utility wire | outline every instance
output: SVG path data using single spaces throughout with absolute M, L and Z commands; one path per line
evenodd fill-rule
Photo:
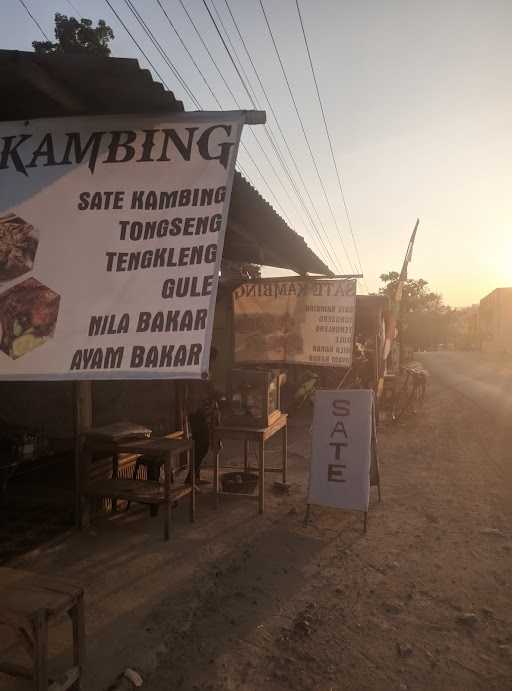
M 239 110 L 241 107 L 237 97 L 228 82 L 208 46 L 183 0 L 179 0 L 180 4 L 195 32 L 216 70 L 223 83 Z M 276 196 L 274 192 L 243 142 L 241 142 L 241 146 L 246 152 L 275 201 L 286 219 L 289 225 L 291 225 L 290 220 Z M 285 191 L 293 205 L 293 201 L 285 187 Z M 216 103 L 220 103 L 215 95 Z M 255 134 L 252 135 L 257 139 Z
M 77 13 L 77 19 L 81 18 L 80 16 L 80 12 L 76 6 L 71 0 L 67 0 L 68 3 L 73 10 L 73 11 Z
M 228 0 L 224 0 L 226 6 L 230 15 L 236 30 L 245 52 L 249 60 L 262 92 L 276 122 L 277 127 L 287 150 L 296 172 L 318 220 L 327 238 L 329 238 L 316 206 L 311 196 L 308 185 L 306 184 L 295 157 L 292 151 L 274 108 L 272 102 L 264 85 L 240 29 L 236 19 L 229 4 Z M 341 269 L 341 263 L 338 258 L 338 263 Z
M 19 2 L 26 11 L 28 15 L 33 22 L 37 27 L 45 39 L 49 42 L 51 42 L 50 39 L 44 30 L 39 22 L 31 12 L 24 1 L 25 0 L 18 0 Z
M 219 67 L 216 61 L 198 28 L 194 21 L 183 0 L 179 0 L 180 3 L 183 9 L 186 14 L 188 19 L 195 31 L 195 32 L 216 69 L 224 84 L 234 101 L 238 106 L 238 101 L 230 86 L 225 77 L 222 71 Z
M 178 32 L 175 26 L 164 7 L 161 0 L 156 0 L 156 2 L 162 11 L 169 24 L 178 38 L 185 51 L 196 69 L 200 75 L 207 88 L 213 97 L 219 109 L 224 111 L 224 109 L 216 94 L 211 87 L 203 72 L 196 61 L 184 40 Z M 247 148 L 242 141 L 241 145 L 260 175 L 263 181 L 268 188 L 271 194 L 280 210 L 286 218 L 289 224 L 290 220 L 287 215 L 259 167 Z M 241 108 L 234 94 L 232 94 L 239 109 Z
M 232 52 L 235 56 L 246 83 L 251 94 L 253 99 L 257 102 L 257 97 L 249 79 L 249 78 L 242 62 L 228 32 L 221 15 L 216 5 L 215 0 L 211 0 L 211 4 L 220 25 L 226 37 L 228 43 L 231 48 Z
M 171 70 L 182 87 L 198 109 L 202 110 L 202 108 L 198 100 L 197 100 L 186 82 L 170 59 L 168 55 L 159 42 L 136 8 L 131 0 L 123 0 L 130 11 L 135 17 L 139 24 L 150 39 L 154 46 L 158 51 L 165 62 Z
M 364 271 L 352 224 L 351 217 L 341 181 L 341 175 L 337 163 L 331 136 L 328 125 L 314 67 L 307 37 L 299 4 L 299 0 L 295 0 L 306 49 L 311 70 L 314 81 L 317 97 L 320 107 L 327 138 L 329 143 L 330 151 L 336 174 L 340 193 L 343 203 L 356 255 L 361 273 L 364 275 Z M 363 278 L 368 293 L 368 286 Z
M 274 199 L 283 216 L 287 222 L 290 227 L 291 225 L 290 219 L 278 199 L 273 190 L 266 179 L 257 163 L 252 155 L 244 143 L 240 142 L 241 147 L 243 148 L 246 154 L 262 179 L 267 188 Z M 254 183 L 252 187 L 255 187 Z
M 195 32 L 202 45 L 215 68 L 224 85 L 238 108 L 241 108 L 239 101 L 225 77 L 216 60 L 203 37 L 183 0 L 178 0 Z M 245 145 L 241 141 L 241 145 L 251 159 L 259 174 L 271 195 L 276 202 L 290 226 L 292 225 L 291 221 L 278 200 L 273 190 L 270 186 Z M 283 187 L 286 194 L 294 207 L 295 205 L 287 189 Z M 252 135 L 256 138 L 254 131 Z M 279 180 L 282 186 L 281 180 Z
M 128 8 L 160 54 L 162 58 L 173 72 L 195 105 L 200 109 L 202 109 L 200 102 L 190 89 L 151 30 L 133 4 L 130 0 L 124 0 Z M 169 88 L 124 22 L 108 0 L 106 0 L 108 5 L 129 35 L 134 43 L 164 84 L 169 91 Z M 253 163 L 284 216 L 287 216 L 275 194 L 245 145 L 241 141 L 242 146 Z M 267 154 L 251 128 L 251 132 L 267 160 L 277 178 L 282 186 L 282 182 Z M 288 193 L 287 189 L 283 186 L 284 191 Z M 219 100 L 214 95 L 216 102 Z M 196 63 L 196 69 L 200 70 Z
M 211 20 L 223 45 L 238 76 L 245 90 L 250 101 L 254 108 L 257 107 L 240 71 L 233 57 L 214 17 L 206 1 L 207 0 L 202 0 L 203 4 L 206 9 Z M 331 260 L 335 266 L 336 261 L 331 257 Z M 321 243 L 325 246 L 322 238 Z M 317 233 L 319 233 L 315 226 L 314 226 Z M 330 254 L 326 247 L 327 254 Z
M 309 190 L 306 189 L 319 223 L 320 224 L 330 246 L 330 251 L 327 247 L 313 218 L 302 199 L 301 202 L 304 208 L 317 237 L 318 246 L 324 248 L 328 261 L 332 262 L 334 267 L 338 263 L 340 273 L 343 273 L 343 267 L 331 242 L 328 234 L 309 193 Z M 211 4 L 230 45 L 245 79 L 242 83 L 254 107 L 261 110 L 263 109 L 256 95 L 246 71 L 219 12 L 215 4 L 215 0 L 211 0 Z M 299 191 L 281 151 L 278 145 L 273 131 L 268 123 L 265 127 L 265 133 L 289 181 L 297 196 L 302 197 Z M 232 55 L 228 51 L 229 57 L 233 61 Z M 236 25 L 236 27 L 240 38 L 241 36 Z M 219 31 L 218 26 L 214 27 Z
M 241 109 L 240 102 L 227 81 L 223 73 L 213 55 L 185 4 L 183 0 L 179 0 L 181 6 L 185 13 L 197 36 L 215 68 L 218 74 L 238 108 Z M 257 170 L 264 183 L 290 226 L 292 224 L 287 214 L 284 210 L 274 191 L 266 179 L 258 165 L 243 142 L 241 142 L 241 146 L 244 150 Z M 251 133 L 284 191 L 293 206 L 296 206 L 288 190 L 284 185 L 280 177 L 255 133 L 251 128 Z M 216 101 L 221 109 L 223 109 L 216 95 L 214 95 Z M 254 108 L 254 100 L 250 97 L 251 102 Z M 210 18 L 214 21 L 210 13 Z
M 356 274 L 347 250 L 340 230 L 322 178 L 320 174 L 316 160 L 299 110 L 283 62 L 266 12 L 262 0 L 259 1 L 260 6 L 281 68 L 294 108 L 297 115 L 304 138 L 318 178 L 327 204 L 329 209 L 339 236 L 343 249 L 352 272 Z
M 156 2 L 162 11 L 166 19 L 169 24 L 198 72 L 209 91 L 219 107 L 220 107 L 220 103 L 201 69 L 190 51 L 184 41 L 180 33 L 179 33 L 160 0 L 156 0 Z
M 112 12 L 128 34 L 139 51 L 143 56 L 166 89 L 169 91 L 169 87 L 165 81 L 151 61 L 145 52 L 137 41 L 134 36 L 130 31 L 125 23 L 118 13 L 114 8 L 109 0 L 104 0 L 109 7 Z
M 125 0 L 125 3 L 147 35 L 166 63 L 171 69 L 177 78 L 186 90 L 196 107 L 202 110 L 201 104 L 195 95 L 185 83 L 183 79 L 175 67 L 164 49 L 158 41 L 149 27 L 140 14 L 129 0 Z M 109 0 L 105 0 L 116 16 L 146 59 L 169 91 L 169 88 L 162 78 L 158 73 L 136 40 L 118 14 L 111 5 Z M 272 194 L 272 189 L 258 168 L 259 173 Z M 243 143 L 240 144 L 246 151 L 252 160 L 253 160 Z M 273 195 L 278 205 L 280 206 L 278 199 Z M 199 68 L 196 63 L 196 67 L 199 71 Z M 217 101 L 215 94 L 212 93 Z

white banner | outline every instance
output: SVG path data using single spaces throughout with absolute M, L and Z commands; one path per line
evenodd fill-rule
M 367 511 L 369 502 L 370 482 L 370 470 L 372 459 L 372 432 L 374 428 L 374 393 L 370 390 L 340 390 L 336 391 L 318 390 L 315 395 L 312 450 L 308 503 L 345 509 Z
M 235 328 L 235 360 L 240 363 L 274 362 L 343 367 L 349 368 L 352 363 L 356 297 L 356 280 L 306 280 L 298 278 L 282 280 L 268 279 L 244 284 L 235 290 L 233 297 Z
M 198 378 L 207 374 L 216 295 L 236 155 L 244 118 L 241 112 L 191 113 L 154 116 L 98 116 L 0 123 L 0 379 L 91 379 Z

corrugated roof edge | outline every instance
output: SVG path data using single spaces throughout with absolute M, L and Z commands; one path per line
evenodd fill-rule
M 302 250 L 306 250 L 310 254 L 310 258 L 314 258 L 316 271 L 309 271 L 309 273 L 317 273 L 320 275 L 332 276 L 333 272 L 328 267 L 309 247 L 303 237 L 289 226 L 279 213 L 275 209 L 245 177 L 240 172 L 236 171 L 234 182 L 234 191 L 236 190 L 243 196 L 244 192 L 252 197 L 251 201 L 257 201 L 264 213 L 271 214 L 273 223 L 278 225 L 283 230 L 289 234 L 289 239 L 300 245 Z M 236 199 L 234 194 L 232 200 L 231 210 L 236 216 L 237 212 L 237 204 L 243 202 L 241 196 Z
M 48 117 L 48 99 L 54 100 L 53 117 L 77 114 L 87 114 L 137 112 L 184 112 L 183 102 L 176 99 L 173 92 L 166 90 L 160 82 L 155 82 L 150 71 L 140 67 L 138 60 L 134 58 L 108 57 L 90 55 L 56 54 L 42 55 L 30 52 L 0 49 L 0 86 L 12 86 L 13 76 L 26 84 L 34 94 L 30 110 L 18 119 Z M 0 119 L 12 119 L 12 108 L 7 108 L 4 103 L 4 109 L 0 103 Z M 29 104 L 24 101 L 23 105 L 26 109 Z M 1 113 L 7 112 L 7 118 Z
M 106 57 L 87 55 L 41 55 L 31 52 L 0 49 L 0 89 L 5 96 L 0 101 L 0 120 L 19 120 L 77 115 L 172 112 L 184 112 L 184 105 L 159 82 L 155 82 L 150 71 L 141 67 L 135 58 Z M 300 272 L 331 276 L 332 272 L 308 246 L 302 236 L 295 232 L 250 183 L 237 172 L 235 179 L 230 211 L 262 242 L 273 248 L 274 254 L 293 256 L 293 263 Z M 285 250 L 282 243 L 285 239 L 288 246 Z

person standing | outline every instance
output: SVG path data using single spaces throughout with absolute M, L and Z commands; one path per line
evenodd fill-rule
M 220 421 L 219 408 L 218 404 L 219 396 L 210 380 L 196 380 L 189 382 L 187 386 L 185 403 L 191 435 L 195 445 L 195 480 L 199 484 L 201 467 L 204 460 L 208 453 L 214 428 Z M 210 353 L 210 377 L 212 367 L 217 355 L 216 349 L 212 347 Z M 191 476 L 190 471 L 185 480 L 186 485 L 191 483 Z

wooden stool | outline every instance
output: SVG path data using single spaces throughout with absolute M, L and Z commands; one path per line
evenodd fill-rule
M 9 627 L 32 659 L 32 669 L 4 661 L 0 661 L 0 671 L 12 676 L 33 680 L 35 691 L 64 691 L 68 689 L 79 691 L 85 662 L 85 639 L 83 590 L 58 579 L 44 577 L 21 570 L 1 567 L 0 572 L 0 624 Z M 73 636 L 73 666 L 55 680 L 48 680 L 48 625 L 50 620 L 66 613 L 71 617 Z

